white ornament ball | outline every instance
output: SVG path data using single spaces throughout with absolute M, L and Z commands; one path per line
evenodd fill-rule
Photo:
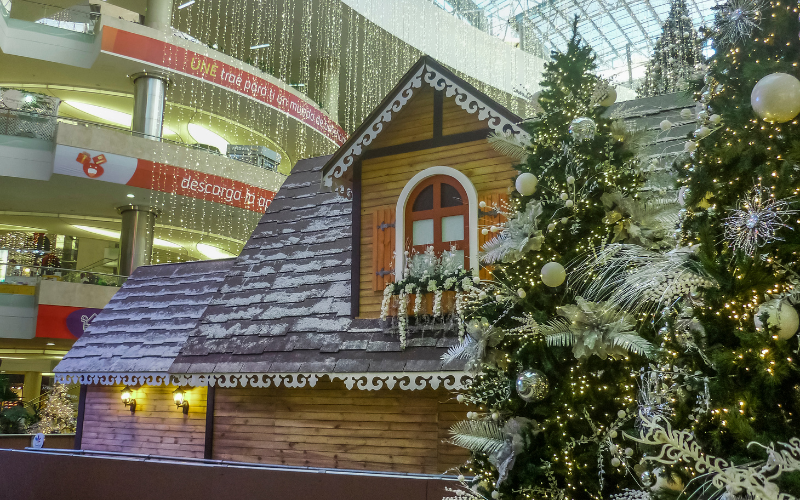
M 561 223 L 563 224 L 567 224 L 567 223 L 569 219 L 566 217 L 562 217 L 560 220 Z
M 635 451 L 631 448 L 629 447 L 624 450 L 625 455 L 629 457 L 633 456 L 634 452 Z
M 479 203 L 479 207 L 482 208 L 486 208 L 487 205 L 485 201 L 480 201 Z
M 618 436 L 618 432 L 615 430 L 613 430 L 609 432 L 609 436 L 612 438 L 616 438 Z
M 613 86 L 609 86 L 606 95 L 603 100 L 599 103 L 601 106 L 608 107 L 612 105 L 616 102 L 617 98 L 617 92 Z
M 498 412 L 493 412 L 491 416 L 492 419 L 496 421 L 499 420 L 500 416 Z
M 688 120 L 692 118 L 692 113 L 691 109 L 687 108 L 685 108 L 680 111 L 680 117 L 685 120 Z
M 498 226 L 491 226 L 490 230 L 492 233 L 496 233 L 500 230 Z
M 465 480 L 465 476 L 461 475 L 459 475 L 457 479 L 459 480 L 457 481 L 464 482 Z
M 623 410 L 619 410 L 617 413 L 618 418 L 624 418 L 626 416 L 626 412 Z
M 498 499 L 500 497 L 500 493 L 496 490 L 491 492 L 491 497 L 494 499 Z
M 563 200 L 567 200 L 568 198 L 568 194 L 564 192 L 560 193 L 560 199 Z
M 754 87 L 751 93 L 751 105 L 758 116 L 768 122 L 781 123 L 794 119 L 800 112 L 800 80 L 793 76 L 785 73 L 773 73 L 762 78 Z
M 684 151 L 689 152 L 694 152 L 697 148 L 697 143 L 693 141 L 687 141 L 684 145 Z
M 714 125 L 719 125 L 721 122 L 721 116 L 718 114 L 712 114 L 709 118 L 710 123 L 712 123 Z
M 559 262 L 549 262 L 542 267 L 541 274 L 542 282 L 549 287 L 558 287 L 566 280 L 566 273 L 564 268 Z
M 568 176 L 566 179 L 567 184 L 571 185 L 574 184 L 575 180 L 576 179 L 572 176 Z
M 489 231 L 489 229 L 485 228 L 484 228 L 481 230 L 481 234 L 484 235 L 488 235 Z
M 787 340 L 795 334 L 800 326 L 800 318 L 796 309 L 789 303 L 781 299 L 775 299 L 761 305 L 755 316 L 754 321 L 756 328 L 763 328 L 764 326 L 761 320 L 761 315 L 766 312 L 768 315 L 768 324 L 778 329 L 777 335 L 780 340 Z
M 474 276 L 473 279 L 473 283 L 477 285 L 480 284 L 481 279 L 480 278 L 479 276 Z
M 525 290 L 520 288 L 521 289 L 518 289 L 517 293 L 519 297 L 524 299 L 525 298 L 527 294 L 526 294 Z
M 610 462 L 613 467 L 618 467 L 621 465 L 621 461 L 618 458 L 614 457 L 616 458 L 612 458 Z
M 457 395 L 456 400 L 460 403 L 464 403 L 462 402 L 466 399 L 465 398 L 463 394 L 458 394 L 460 395 Z
M 515 183 L 516 188 L 519 193 L 524 196 L 529 196 L 533 194 L 536 190 L 538 183 L 538 179 L 534 174 L 525 172 L 519 175 L 516 180 Z
M 704 126 L 697 129 L 694 133 L 695 137 L 699 138 L 703 138 L 707 136 L 711 133 L 711 131 L 709 127 Z
M 574 203 L 572 200 L 568 200 L 565 202 L 565 206 L 568 208 L 569 208 L 573 207 Z
M 660 127 L 662 131 L 667 131 L 671 129 L 673 125 L 669 120 L 665 119 L 660 122 Z
M 550 223 L 549 225 L 548 223 L 547 230 L 549 231 L 553 231 L 555 229 L 556 225 L 555 223 Z

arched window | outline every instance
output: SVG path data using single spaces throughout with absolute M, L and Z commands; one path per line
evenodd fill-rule
M 425 179 L 416 186 L 408 197 L 405 216 L 405 235 L 407 242 L 407 249 L 421 255 L 431 245 L 437 255 L 454 250 L 466 269 L 469 265 L 469 204 L 466 191 L 456 179 L 447 175 L 435 175 Z

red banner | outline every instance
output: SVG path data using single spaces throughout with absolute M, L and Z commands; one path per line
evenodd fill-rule
M 168 43 L 141 35 L 106 26 L 103 30 L 101 50 L 104 52 L 151 64 L 209 82 L 265 104 L 308 125 L 318 131 L 338 145 L 342 145 L 348 137 L 343 129 L 321 111 L 298 96 L 264 79 L 214 59 Z
M 54 173 L 114 183 L 180 195 L 244 209 L 264 214 L 275 194 L 268 190 L 223 177 L 141 159 L 61 145 L 56 146 L 54 166 Z

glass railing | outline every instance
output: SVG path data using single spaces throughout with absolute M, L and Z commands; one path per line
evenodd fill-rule
M 119 287 L 127 280 L 127 276 L 117 275 L 106 273 L 52 267 L 25 265 L 13 263 L 0 263 L 0 283 L 5 284 L 35 286 L 43 280 L 51 280 L 67 282 Z
M 97 27 L 100 14 L 99 5 L 86 4 L 73 6 L 68 8 L 30 0 L 12 0 L 10 1 L 0 1 L 0 13 L 6 18 L 15 21 L 25 22 L 10 15 L 15 9 L 24 10 L 26 19 L 32 17 L 37 19 L 29 24 L 36 24 L 70 32 L 93 36 Z

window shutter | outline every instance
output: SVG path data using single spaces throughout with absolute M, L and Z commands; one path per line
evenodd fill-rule
M 499 234 L 490 232 L 484 236 L 481 230 L 505 222 L 506 218 L 494 210 L 495 206 L 503 207 L 507 205 L 509 198 L 507 192 L 493 192 L 489 193 L 481 193 L 478 197 L 479 204 L 484 201 L 487 207 L 479 209 L 479 232 L 478 237 L 480 250 L 482 250 L 484 244 L 495 237 Z M 480 279 L 487 280 L 491 279 L 492 266 L 487 266 L 481 265 L 480 272 Z
M 394 261 L 395 239 L 395 206 L 376 208 L 372 216 L 373 225 L 372 251 L 373 261 L 373 291 L 383 291 L 386 285 L 394 281 Z

